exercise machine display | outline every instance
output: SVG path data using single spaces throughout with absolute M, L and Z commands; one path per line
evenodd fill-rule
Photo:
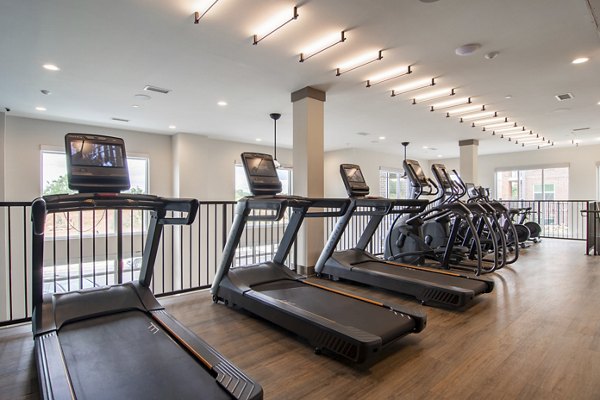
M 320 275 L 326 275 L 332 278 L 339 278 L 383 288 L 414 297 L 424 304 L 452 308 L 460 308 L 468 304 L 478 295 L 491 292 L 493 288 L 493 282 L 447 271 L 395 262 L 389 262 L 376 257 L 365 250 L 385 217 L 396 214 L 413 214 L 422 212 L 428 204 L 428 200 L 404 199 L 392 199 L 368 197 L 369 189 L 359 166 L 352 164 L 342 164 L 339 169 L 350 200 L 350 204 L 344 215 L 337 222 L 315 266 L 315 272 Z M 369 216 L 368 223 L 353 248 L 341 251 L 335 250 L 354 216 Z
M 196 199 L 170 199 L 151 195 L 116 193 L 130 188 L 124 142 L 120 138 L 83 134 L 67 134 L 65 140 L 69 172 L 69 186 L 81 193 L 39 197 L 32 203 L 32 260 L 33 268 L 32 297 L 33 303 L 32 328 L 41 397 L 45 399 L 138 399 L 161 398 L 194 399 L 262 399 L 262 388 L 205 342 L 168 314 L 155 298 L 150 289 L 155 260 L 164 226 L 190 224 L 194 221 L 198 206 Z M 62 293 L 43 293 L 45 223 L 48 213 L 99 210 L 148 210 L 151 214 L 139 280 L 131 282 Z
M 213 300 L 235 308 L 241 308 L 284 328 L 307 340 L 318 352 L 322 351 L 352 362 L 361 363 L 369 361 L 389 344 L 410 333 L 420 332 L 426 325 L 426 316 L 420 312 L 361 297 L 315 283 L 287 268 L 284 264 L 303 221 L 307 217 L 342 216 L 350 203 L 347 199 L 320 199 L 277 195 L 282 190 L 272 156 L 260 153 L 242 153 L 241 157 L 251 191 L 254 196 L 245 197 L 238 202 L 233 223 L 212 288 Z M 232 267 L 235 252 L 247 223 L 255 221 L 281 221 L 286 214 L 289 219 L 282 238 L 271 261 L 245 266 Z

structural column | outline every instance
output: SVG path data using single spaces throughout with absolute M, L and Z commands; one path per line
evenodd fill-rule
M 308 197 L 324 197 L 324 103 L 326 99 L 326 93 L 308 86 L 291 94 L 293 108 L 293 194 Z M 297 237 L 298 251 L 297 257 L 298 263 L 298 272 L 304 274 L 311 274 L 324 244 L 323 218 L 309 218 L 304 221 L 303 226 Z
M 470 139 L 468 140 L 463 140 L 459 141 L 460 155 L 460 174 L 463 181 L 476 184 L 478 183 L 478 149 L 479 141 L 475 139 Z

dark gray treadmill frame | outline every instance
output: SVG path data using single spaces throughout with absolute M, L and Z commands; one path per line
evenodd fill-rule
M 463 308 L 477 295 L 491 292 L 494 286 L 493 282 L 445 271 L 437 271 L 427 268 L 400 263 L 392 263 L 377 258 L 365 250 L 384 217 L 389 214 L 407 214 L 412 215 L 421 213 L 428 204 L 428 200 L 353 197 L 345 214 L 340 218 L 332 231 L 315 267 L 317 275 L 327 275 L 333 278 L 341 278 L 352 281 L 390 290 L 414 297 L 423 304 L 448 308 Z M 348 250 L 336 252 L 336 248 L 353 216 L 370 215 L 369 221 L 354 247 Z
M 193 358 L 214 381 L 225 396 L 240 399 L 262 399 L 262 388 L 205 342 L 199 338 L 168 314 L 155 298 L 149 288 L 160 238 L 165 225 L 192 224 L 197 213 L 198 203 L 196 199 L 169 199 L 148 195 L 118 194 L 78 194 L 68 195 L 48 196 L 36 199 L 32 205 L 32 258 L 33 270 L 32 275 L 33 333 L 35 342 L 36 364 L 38 369 L 40 392 L 44 399 L 73 398 L 77 396 L 69 372 L 78 366 L 66 364 L 60 340 L 60 333 L 63 326 L 73 326 L 79 322 L 90 321 L 98 317 L 124 314 L 133 310 L 142 312 L 147 318 L 152 329 L 162 329 L 168 338 L 182 348 L 186 354 Z M 96 209 L 140 209 L 152 211 L 139 280 L 123 284 L 58 294 L 43 294 L 43 271 L 44 227 L 47 214 L 56 212 Z M 111 382 L 106 382 L 106 397 L 119 398 L 118 393 L 111 393 Z M 168 210 L 188 214 L 180 217 L 166 217 Z M 135 354 L 123 354 L 123 357 L 135 357 Z M 193 398 L 201 397 L 202 393 L 194 393 Z M 167 381 L 160 385 L 168 385 Z M 103 348 L 104 352 L 111 350 Z
M 387 345 L 408 333 L 419 332 L 425 327 L 426 319 L 425 314 L 398 306 L 385 304 L 321 286 L 308 281 L 283 265 L 305 217 L 343 216 L 349 203 L 348 199 L 314 199 L 286 196 L 258 196 L 245 198 L 238 202 L 235 217 L 211 291 L 215 302 L 223 301 L 228 306 L 241 308 L 270 321 L 306 339 L 318 351 L 324 351 L 353 362 L 362 363 L 369 361 Z M 299 304 L 293 304 L 262 293 L 258 288 L 266 284 L 296 285 L 300 288 L 310 287 L 328 299 L 323 302 L 322 309 L 325 310 L 337 301 L 346 301 L 350 303 L 346 314 L 356 313 L 351 304 L 366 304 L 372 307 L 364 318 L 365 323 L 372 318 L 379 318 L 393 327 L 409 325 L 401 333 L 397 333 L 392 340 L 386 340 L 363 327 L 350 326 L 319 315 L 317 310 L 308 310 Z M 255 265 L 231 268 L 235 252 L 247 222 L 270 220 L 276 221 L 282 219 L 288 207 L 292 209 L 291 217 L 273 261 Z M 270 215 L 250 215 L 251 210 L 271 210 Z M 312 208 L 326 208 L 334 211 L 308 211 Z M 338 319 L 344 319 L 344 315 L 339 315 Z

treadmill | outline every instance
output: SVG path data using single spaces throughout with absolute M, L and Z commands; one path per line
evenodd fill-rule
M 41 398 L 49 399 L 263 399 L 262 388 L 201 339 L 170 316 L 158 302 L 149 288 L 163 226 L 189 224 L 195 220 L 198 204 L 196 199 L 169 199 L 151 195 L 117 193 L 130 187 L 123 139 L 105 136 L 82 134 L 67 134 L 65 138 L 69 184 L 79 194 L 43 196 L 32 203 L 32 253 L 33 273 L 32 292 L 33 302 L 32 327 Z M 139 280 L 110 286 L 60 293 L 43 293 L 44 235 L 46 216 L 52 213 L 98 209 L 124 209 L 149 210 L 151 214 Z
M 326 275 L 335 279 L 340 278 L 389 290 L 414 297 L 423 304 L 432 306 L 450 308 L 462 308 L 471 302 L 475 296 L 493 291 L 494 282 L 426 267 L 386 261 L 378 258 L 365 250 L 384 217 L 390 214 L 415 214 L 421 212 L 428 205 L 428 200 L 404 199 L 394 199 L 367 197 L 369 190 L 359 166 L 354 164 L 341 164 L 340 169 L 341 175 L 351 200 L 348 208 L 345 213 L 338 221 L 315 266 L 315 272 L 319 275 Z M 354 248 L 336 252 L 337 246 L 352 217 L 359 215 L 370 216 L 369 221 Z
M 349 203 L 347 199 L 318 199 L 277 195 L 282 190 L 272 156 L 260 153 L 242 153 L 241 157 L 251 191 L 254 196 L 245 197 L 238 202 L 235 217 L 212 288 L 213 300 L 235 308 L 241 308 L 284 328 L 307 340 L 317 353 L 324 352 L 341 359 L 360 364 L 372 360 L 385 346 L 410 333 L 420 332 L 425 327 L 426 317 L 422 313 L 364 298 L 312 282 L 290 270 L 284 264 L 305 217 L 317 217 L 338 216 L 344 213 Z M 280 221 L 290 209 L 288 224 L 272 261 L 232 268 L 235 252 L 247 223 L 254 221 Z

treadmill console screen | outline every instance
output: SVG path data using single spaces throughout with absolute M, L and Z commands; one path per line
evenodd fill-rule
M 94 135 L 74 133 L 70 133 L 65 136 L 65 147 L 67 158 L 67 167 L 69 187 L 80 192 L 118 192 L 129 189 L 130 185 L 124 141 L 119 138 L 101 135 Z
M 347 192 L 350 197 L 365 196 L 369 194 L 369 186 L 367 185 L 361 170 L 360 166 L 352 164 L 340 164 L 340 172 L 346 188 Z
M 276 195 L 282 191 L 282 185 L 279 179 L 275 165 L 272 156 L 264 153 L 251 153 L 247 152 L 241 154 L 243 164 L 250 190 L 253 195 Z

